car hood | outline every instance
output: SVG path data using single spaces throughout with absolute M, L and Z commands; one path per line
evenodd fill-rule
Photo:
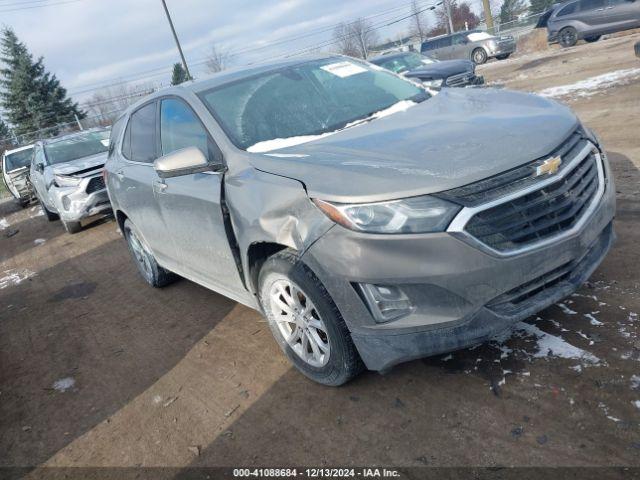
M 50 166 L 53 173 L 56 174 L 68 175 L 73 174 L 81 174 L 88 170 L 94 170 L 104 165 L 107 159 L 107 152 L 77 159 L 70 162 L 61 163 Z
M 450 61 L 446 61 L 436 62 L 417 69 L 415 69 L 405 73 L 405 76 L 409 78 L 446 78 L 453 75 L 473 71 L 473 62 L 466 60 L 452 60 Z
M 340 131 L 306 143 L 259 154 L 251 154 L 251 162 L 257 169 L 302 181 L 310 196 L 340 202 L 375 201 L 439 192 L 471 183 L 515 167 L 550 153 L 577 127 L 577 119 L 571 110 L 553 101 L 534 95 L 504 90 L 486 89 L 448 89 L 421 103 L 401 112 Z

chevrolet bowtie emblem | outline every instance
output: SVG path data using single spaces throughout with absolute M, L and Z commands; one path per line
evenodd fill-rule
M 556 173 L 559 169 L 562 162 L 561 157 L 557 156 L 546 160 L 540 165 L 536 168 L 535 175 L 536 176 L 547 174 L 551 175 Z

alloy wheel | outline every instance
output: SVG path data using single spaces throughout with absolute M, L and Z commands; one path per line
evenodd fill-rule
M 152 278 L 152 269 L 148 254 L 145 248 L 140 241 L 135 233 L 131 229 L 127 229 L 127 236 L 135 259 L 142 272 L 147 279 Z
M 281 279 L 276 281 L 271 287 L 269 297 L 271 310 L 279 331 L 292 350 L 304 361 L 314 367 L 322 367 L 328 363 L 330 352 L 330 343 L 327 328 L 315 306 L 304 291 L 292 282 L 288 280 Z

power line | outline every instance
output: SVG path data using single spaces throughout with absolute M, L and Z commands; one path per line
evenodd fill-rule
M 171 67 L 164 66 L 142 71 L 128 76 L 118 77 L 122 79 L 112 83 L 113 79 L 86 85 L 79 90 L 74 90 L 69 93 L 71 95 L 78 95 L 90 92 L 111 86 L 120 85 L 132 81 L 155 77 L 170 71 Z M 236 57 L 244 53 L 255 52 L 286 43 L 291 42 L 330 31 L 334 29 L 343 22 L 341 22 L 320 28 L 304 34 L 300 34 L 283 37 L 267 44 L 252 48 L 247 47 L 231 52 L 229 56 Z M 398 10 L 409 8 L 413 2 L 408 2 L 401 6 L 397 6 L 361 18 L 368 19 L 376 18 Z M 208 58 L 202 57 L 191 62 L 192 67 L 206 64 Z M 347 22 L 346 25 L 350 25 L 356 21 Z M 427 0 L 421 0 L 417 3 L 422 3 Z M 146 76 L 146 74 L 156 74 Z
M 64 1 L 60 1 L 55 3 L 49 3 L 41 5 L 24 6 L 24 7 L 0 10 L 0 13 L 7 13 L 20 11 L 32 9 L 63 5 L 67 4 L 80 2 L 85 0 L 68 0 Z M 0 7 L 4 7 L 2 4 Z

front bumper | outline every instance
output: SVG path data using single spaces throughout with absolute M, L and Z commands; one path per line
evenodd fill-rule
M 454 350 L 482 342 L 572 293 L 586 280 L 604 258 L 614 239 L 612 221 L 615 211 L 615 191 L 610 173 L 605 163 L 606 174 L 605 191 L 595 209 L 580 229 L 543 246 L 515 255 L 497 256 L 446 232 L 431 234 L 397 235 L 376 235 L 357 233 L 336 225 L 306 251 L 302 258 L 315 272 L 331 295 L 350 329 L 354 343 L 367 367 L 373 370 L 383 370 L 404 361 Z M 369 306 L 360 294 L 358 284 L 397 285 L 410 300 L 413 308 L 411 313 L 389 323 L 376 323 Z M 501 298 L 523 286 L 542 279 L 561 268 L 569 268 L 568 274 L 561 280 L 516 306 L 498 302 Z
M 501 41 L 497 43 L 496 48 L 489 48 L 489 57 L 495 57 L 505 55 L 510 55 L 516 51 L 516 45 L 515 41 Z
M 443 83 L 442 87 L 462 87 L 484 85 L 484 77 L 477 75 L 473 72 L 464 72 L 466 73 L 451 76 L 445 79 Z
M 78 186 L 70 187 L 61 187 L 51 186 L 49 192 L 50 197 L 56 209 L 62 220 L 69 222 L 75 222 L 111 209 L 111 207 L 106 188 L 104 188 L 88 193 L 89 183 L 94 177 L 87 177 L 82 180 Z
M 29 202 L 32 198 L 32 194 L 28 179 L 28 169 L 24 169 L 19 171 L 4 172 L 3 181 L 14 198 L 19 203 L 24 203 Z

